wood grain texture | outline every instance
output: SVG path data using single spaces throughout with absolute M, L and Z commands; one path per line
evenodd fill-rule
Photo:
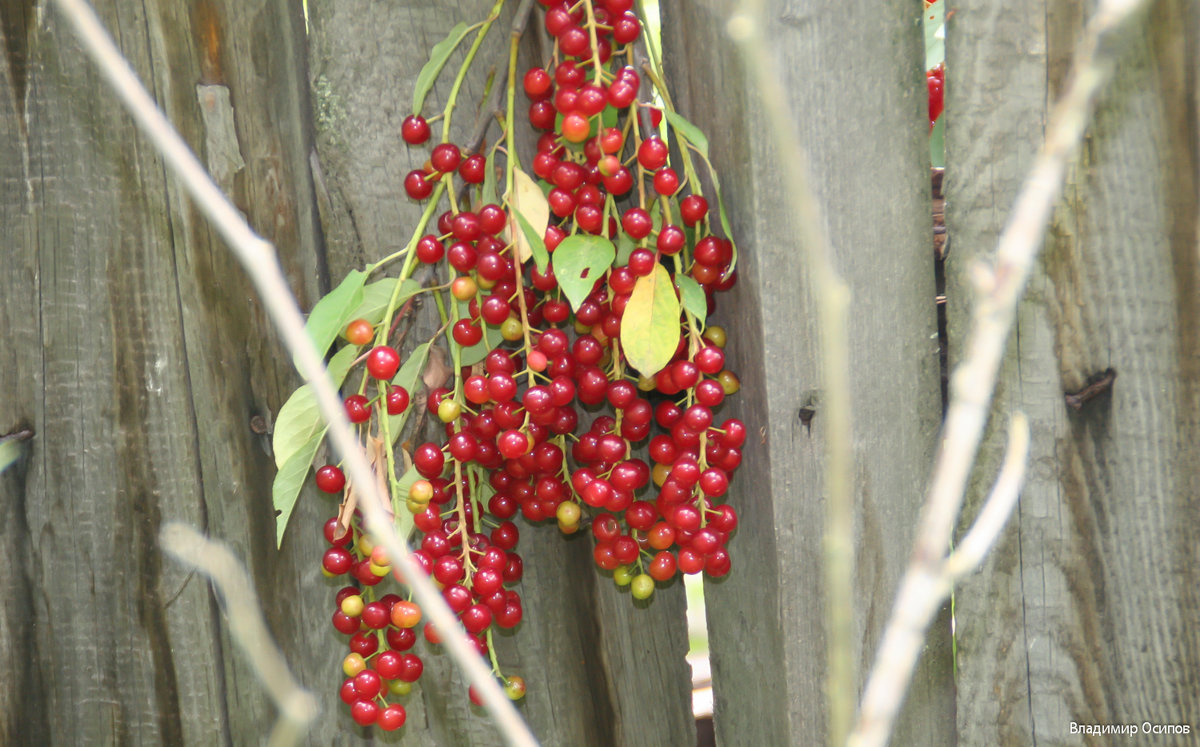
M 552 527 L 531 527 L 521 521 L 520 551 L 525 563 L 525 578 L 518 588 L 524 601 L 525 619 L 515 635 L 496 635 L 497 654 L 505 671 L 524 676 L 530 688 L 520 707 L 536 736 L 547 745 L 687 745 L 696 742 L 691 711 L 683 585 L 659 590 L 648 609 L 634 609 L 627 591 L 621 592 L 591 564 L 591 536 L 564 538 Z M 367 0 L 311 0 L 310 66 L 321 177 L 320 201 L 331 279 L 334 283 L 349 270 L 405 246 L 423 209 L 406 198 L 402 179 L 429 158 L 429 146 L 408 148 L 400 138 L 400 123 L 411 112 L 413 84 L 431 49 L 456 23 L 483 20 L 492 4 L 486 0 L 447 2 L 374 2 Z M 480 745 L 501 743 L 488 718 L 466 701 L 466 686 L 445 654 L 431 654 L 417 692 L 408 699 L 409 721 L 404 737 L 405 744 Z M 474 129 L 487 75 L 506 59 L 513 3 L 509 3 L 482 47 L 460 93 L 452 137 L 461 144 Z M 425 102 L 426 117 L 441 111 L 472 34 L 452 57 Z M 432 302 L 419 310 L 406 346 L 427 338 L 439 326 Z M 343 727 L 351 723 L 329 683 L 320 693 Z M 544 59 L 532 37 L 521 49 L 521 70 Z M 526 164 L 532 159 L 532 138 L 518 143 Z M 518 117 L 529 104 L 518 92 Z M 434 123 L 434 142 L 441 133 L 441 123 Z M 529 29 L 542 23 L 537 10 Z M 498 130 L 493 128 L 487 142 L 495 142 Z
M 1142 737 L 1163 744 L 1193 744 L 1200 712 L 1200 605 L 1197 596 L 1197 431 L 1200 426 L 1197 222 L 1196 4 L 1165 1 L 1154 6 L 1145 27 L 1131 39 L 1074 167 L 1019 317 L 1002 373 L 992 420 L 963 520 L 970 522 L 1001 458 L 1007 414 L 1019 408 L 1029 416 L 1033 437 L 1030 468 L 1017 514 L 980 574 L 966 581 L 956 597 L 959 681 L 958 733 L 965 744 L 1107 744 L 1107 739 L 1070 734 L 1070 724 L 1191 724 L 1191 736 Z M 973 259 L 990 254 L 1042 133 L 1048 104 L 1060 89 L 1081 27 L 1094 3 L 1028 2 L 1003 7 L 969 1 L 959 5 L 948 35 L 946 217 L 953 245 L 948 272 L 952 357 L 961 343 L 966 315 L 966 271 Z M 1118 374 L 1112 388 L 1077 411 L 1066 406 L 1064 394 L 1077 391 L 1110 367 Z
M 4 23 L 5 34 L 24 28 L 24 76 L 6 75 L 0 105 L 1 210 L 10 242 L 0 280 L 4 342 L 0 366 L 0 422 L 28 422 L 38 432 L 26 464 L 0 483 L 7 535 L 22 552 L 5 557 L 5 610 L 25 610 L 3 629 L 0 654 L 23 674 L 0 685 L 0 741 L 13 744 L 245 743 L 263 739 L 275 715 L 225 631 L 218 605 L 206 584 L 161 557 L 156 538 L 161 521 L 179 519 L 228 541 L 252 568 L 271 628 L 288 651 L 317 651 L 325 607 L 313 562 L 324 542 L 315 532 L 294 541 L 278 556 L 272 547 L 271 459 L 249 427 L 250 417 L 277 409 L 295 381 L 243 274 L 193 209 L 50 8 L 33 23 Z M 195 84 L 202 82 L 230 89 L 236 136 L 223 152 L 240 154 L 244 171 L 228 170 L 224 183 L 260 233 L 275 242 L 301 296 L 311 298 L 316 282 L 315 206 L 307 174 L 307 105 L 302 63 L 303 24 L 298 2 L 159 3 L 116 0 L 95 5 L 136 71 L 204 161 L 216 154 Z M 301 677 L 335 664 L 308 656 L 296 660 Z M 306 508 L 296 521 L 317 522 L 318 513 Z M 25 80 L 23 98 L 9 81 Z M 224 75 L 211 75 L 218 58 Z
M 791 167 L 776 156 L 756 96 L 723 29 L 734 2 L 663 5 L 667 76 L 683 114 L 708 133 L 741 254 L 738 286 L 718 303 L 717 320 L 729 328 L 731 358 L 743 386 L 724 414 L 742 417 L 752 434 L 731 500 L 741 513 L 741 528 L 731 544 L 735 570 L 728 579 L 706 586 L 719 744 L 817 744 L 825 741 L 824 646 L 821 573 L 823 436 L 818 321 L 780 171 Z M 768 50 L 789 94 L 796 133 L 813 160 L 815 187 L 826 211 L 837 267 L 853 294 L 849 325 L 856 497 L 855 659 L 861 686 L 892 602 L 923 496 L 940 416 L 927 153 L 921 80 L 922 51 L 917 11 L 895 4 L 879 6 L 768 2 Z M 896 739 L 897 744 L 953 745 L 953 701 L 948 629 L 934 630 Z M 806 404 L 816 408 L 810 431 L 798 417 Z

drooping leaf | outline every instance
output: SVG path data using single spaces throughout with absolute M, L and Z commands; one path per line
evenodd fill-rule
M 429 343 L 420 343 L 409 355 L 391 381 L 392 385 L 404 388 L 410 394 L 410 407 L 400 414 L 388 417 L 388 428 L 393 444 L 400 435 L 404 425 L 411 411 L 416 407 L 417 383 L 424 369 L 429 349 Z
M 515 212 L 521 225 L 515 236 L 509 237 L 516 247 L 519 260 L 522 264 L 534 256 L 538 263 L 539 271 L 543 271 L 548 257 L 542 240 L 549 222 L 550 210 L 546 196 L 536 182 L 530 176 L 520 169 L 513 169 L 513 190 L 504 196 L 509 208 Z M 533 238 L 541 245 L 541 257 L 537 260 L 536 249 Z
M 399 292 L 396 302 L 396 308 L 400 307 L 411 297 L 421 290 L 420 285 L 411 279 L 401 281 L 397 278 L 387 278 L 364 286 L 362 300 L 350 315 L 349 321 L 360 318 L 366 319 L 373 325 L 378 324 L 382 319 L 392 295 L 399 283 Z
M 522 213 L 516 211 L 515 215 L 519 224 L 523 238 L 530 249 L 538 271 L 544 273 L 549 262 L 549 254 L 544 243 L 543 234 L 539 235 Z
M 591 291 L 595 283 L 612 264 L 615 257 L 615 247 L 611 241 L 600 236 L 581 234 L 566 237 L 558 246 L 553 254 L 553 267 L 556 278 L 571 304 L 576 311 Z
M 330 346 L 345 327 L 355 317 L 351 316 L 363 300 L 363 287 L 367 274 L 358 270 L 352 270 L 340 284 L 317 302 L 308 317 L 305 328 L 320 355 L 324 356 Z
M 319 432 L 298 447 L 278 470 L 272 485 L 273 503 L 275 509 L 280 512 L 276 515 L 277 547 L 281 546 L 282 538 L 300 492 L 304 484 L 313 460 L 324 436 L 324 427 Z
M 311 384 L 305 384 L 296 390 L 282 406 L 275 421 L 272 446 L 277 467 L 282 470 L 283 466 L 316 435 L 323 434 L 326 426 L 318 407 L 316 397 Z M 340 386 L 357 354 L 358 348 L 348 345 L 338 351 L 329 362 L 328 370 L 335 386 Z
M 656 265 L 652 273 L 638 278 L 623 315 L 620 337 L 622 351 L 632 366 L 645 376 L 653 376 L 669 363 L 678 345 L 680 337 L 680 305 L 673 286 L 669 272 L 661 265 Z
M 429 59 L 419 72 L 414 87 L 412 113 L 420 114 L 426 97 L 442 69 L 457 46 L 469 31 L 469 27 L 464 23 L 460 22 L 452 28 L 446 38 L 434 45 L 431 50 Z
M 681 273 L 676 275 L 675 281 L 680 290 L 680 297 L 684 309 L 692 314 L 700 325 L 702 331 L 704 327 L 707 314 L 707 301 L 704 291 L 692 277 Z
M 631 254 L 636 247 L 635 241 L 624 231 L 618 231 L 616 254 L 614 266 L 622 266 L 628 264 L 629 258 Z
M 493 204 L 497 203 L 497 180 L 495 158 L 495 150 L 488 153 L 485 165 L 484 176 L 480 197 L 482 204 Z
M 707 138 L 699 128 L 677 113 L 664 109 L 664 114 L 674 131 L 689 142 L 707 159 L 709 146 Z

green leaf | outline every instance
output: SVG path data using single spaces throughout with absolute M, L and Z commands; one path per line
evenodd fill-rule
M 619 230 L 617 244 L 614 266 L 618 267 L 628 264 L 629 258 L 632 252 L 636 247 L 634 240 L 624 231 Z
M 409 355 L 391 381 L 392 385 L 404 388 L 410 394 L 410 406 L 403 413 L 389 417 L 388 427 L 393 443 L 398 439 L 410 413 L 416 406 L 417 384 L 424 370 L 426 361 L 428 357 L 429 343 L 420 343 Z
M 324 356 L 336 338 L 355 317 L 351 316 L 363 300 L 363 285 L 368 274 L 353 269 L 340 284 L 317 302 L 308 317 L 305 327 L 320 356 Z
M 943 62 L 945 54 L 944 45 L 945 34 L 944 19 L 944 0 L 939 0 L 925 9 L 922 20 L 924 29 L 925 47 L 925 70 L 930 69 Z
M 24 451 L 24 441 L 16 437 L 0 439 L 0 473 L 2 473 L 16 462 L 22 455 Z
M 387 278 L 364 286 L 361 302 L 350 315 L 347 324 L 355 319 L 362 318 L 374 325 L 381 321 L 390 301 L 392 295 L 399 283 L 401 287 L 395 304 L 397 309 L 409 298 L 421 290 L 420 285 L 411 279 L 401 281 L 397 278 Z
M 707 138 L 699 128 L 674 111 L 664 110 L 664 114 L 675 132 L 693 145 L 707 160 L 709 147 Z
M 553 254 L 553 267 L 558 283 L 568 298 L 573 309 L 576 311 L 591 291 L 595 283 L 612 264 L 615 257 L 615 247 L 611 241 L 600 236 L 581 234 L 566 237 L 558 246 Z
M 484 180 L 481 189 L 481 193 L 480 197 L 482 204 L 495 204 L 498 202 L 497 189 L 497 182 L 495 158 L 495 151 L 493 150 L 488 154 L 485 165 Z
M 676 275 L 675 281 L 679 288 L 683 308 L 697 320 L 703 329 L 707 314 L 707 301 L 704 291 L 692 277 L 680 273 Z
M 313 460 L 325 434 L 325 427 L 295 450 L 279 469 L 273 481 L 272 490 L 274 508 L 280 512 L 276 515 L 277 547 L 281 546 L 282 538 L 300 492 L 303 487 Z
M 538 271 L 544 273 L 549 262 L 549 254 L 545 246 L 543 237 L 539 235 L 523 214 L 518 211 L 515 214 L 521 230 L 529 246 Z
M 680 304 L 675 292 L 669 272 L 661 265 L 656 265 L 652 274 L 638 278 L 623 315 L 620 337 L 622 351 L 631 365 L 645 376 L 652 376 L 664 368 L 670 361 L 678 345 L 680 337 Z
M 272 442 L 276 465 L 280 469 L 316 435 L 324 432 L 325 424 L 318 407 L 316 397 L 311 384 L 305 384 L 297 389 L 282 406 L 276 418 Z M 336 387 L 341 385 L 358 353 L 358 347 L 347 345 L 336 353 L 328 364 L 329 374 Z
M 943 168 L 945 164 L 945 144 L 944 140 L 945 126 L 945 116 L 939 116 L 930 134 L 930 147 L 931 165 L 936 168 Z
M 442 69 L 457 46 L 469 32 L 469 28 L 465 23 L 461 22 L 452 28 L 446 38 L 439 42 L 432 48 L 429 59 L 418 74 L 414 87 L 412 113 L 420 114 L 425 99 Z

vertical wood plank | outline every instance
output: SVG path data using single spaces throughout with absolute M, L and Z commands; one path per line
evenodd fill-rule
M 743 386 L 725 413 L 745 420 L 753 436 L 732 493 L 743 523 L 730 545 L 735 569 L 728 579 L 706 585 L 717 738 L 723 744 L 820 743 L 826 739 L 824 621 L 821 574 L 824 515 L 822 480 L 824 417 L 820 403 L 818 321 L 781 175 L 791 164 L 779 162 L 757 98 L 724 29 L 733 2 L 707 2 L 682 5 L 663 3 L 667 74 L 684 114 L 708 133 L 741 253 L 738 286 L 719 305 L 717 320 L 729 328 L 732 360 Z M 825 208 L 837 265 L 852 293 L 850 320 L 856 507 L 855 659 L 862 685 L 912 542 L 940 418 L 924 94 L 919 12 L 915 7 L 768 2 L 767 41 L 796 120 L 794 132 L 811 155 L 816 189 Z M 953 698 L 948 629 L 933 630 L 895 743 L 953 744 Z M 816 409 L 809 429 L 798 416 L 805 405 Z
M 1033 439 L 1029 473 L 1016 516 L 980 574 L 964 583 L 956 599 L 960 693 L 958 730 L 965 743 L 1008 744 L 1102 742 L 1071 734 L 1071 724 L 1192 724 L 1191 736 L 1144 737 L 1175 745 L 1194 742 L 1200 638 L 1197 628 L 1197 429 L 1200 425 L 1197 370 L 1197 228 L 1194 3 L 1156 3 L 1144 29 L 1133 35 L 1070 176 L 1041 259 L 1020 311 L 963 522 L 974 516 L 1000 459 L 1007 414 L 1019 408 L 1030 417 Z M 954 246 L 950 260 L 951 354 L 963 336 L 969 262 L 989 255 L 1041 136 L 1047 105 L 1058 93 L 1091 3 L 1035 2 L 997 8 L 984 3 L 961 3 L 947 38 L 947 225 Z M 1111 368 L 1118 374 L 1112 390 L 1075 410 L 1063 400 Z
M 162 520 L 181 520 L 228 540 L 255 574 L 269 623 L 286 650 L 308 652 L 325 615 L 314 577 L 301 584 L 297 568 L 311 569 L 324 541 L 315 532 L 276 555 L 269 497 L 271 460 L 249 419 L 276 409 L 295 381 L 242 272 L 192 207 L 49 7 L 24 24 L 9 22 L 18 3 L 5 3 L 5 49 L 24 49 L 27 68 L 5 78 L 0 130 L 16 135 L 1 144 L 4 226 L 16 236 L 0 277 L 5 356 L 0 364 L 0 422 L 32 424 L 37 433 L 27 462 L 0 485 L 16 556 L 6 557 L 5 609 L 26 609 L 0 651 L 23 656 L 24 692 L 0 698 L 5 743 L 244 743 L 262 739 L 275 714 L 223 627 L 221 609 L 204 582 L 161 557 L 156 536 Z M 262 234 L 274 241 L 301 294 L 311 296 L 316 283 L 315 205 L 308 179 L 307 110 L 300 3 L 278 0 L 253 3 L 145 3 L 120 1 L 94 4 L 138 74 L 203 161 L 226 164 L 217 177 Z M 326 662 L 294 658 L 303 679 Z M 314 737 L 326 744 L 335 732 L 319 727 Z

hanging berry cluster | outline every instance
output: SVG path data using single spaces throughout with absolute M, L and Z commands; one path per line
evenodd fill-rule
M 448 135 L 458 86 L 504 2 L 499 0 L 469 49 L 444 112 L 428 120 L 419 114 L 433 81 L 470 29 L 461 23 L 435 49 L 417 81 L 413 114 L 402 123 L 401 136 L 411 147 L 426 144 L 439 118 L 444 129 L 426 164 L 403 180 L 408 197 L 427 205 L 406 249 L 352 274 L 314 307 L 307 326 L 314 340 L 327 351 L 339 336 L 346 342 L 330 359 L 330 373 L 340 385 L 360 362 L 365 370 L 344 405 L 391 505 L 385 507 L 479 651 L 515 700 L 525 693 L 522 678 L 502 675 L 491 646 L 493 628 L 512 628 L 522 621 L 517 513 L 533 524 L 552 521 L 567 535 L 588 528 L 594 538 L 594 562 L 641 601 L 680 573 L 725 576 L 732 566 L 726 544 L 737 525 L 737 512 L 724 501 L 747 434 L 742 422 L 713 414 L 740 383 L 726 365 L 724 329 L 706 323 L 714 307 L 713 294 L 734 285 L 736 256 L 704 135 L 675 111 L 631 0 L 540 0 L 555 49 L 547 66 L 516 71 L 517 34 L 510 50 L 503 137 L 491 147 L 454 144 Z M 344 496 L 338 514 L 325 524 L 324 572 L 352 580 L 336 595 L 332 626 L 350 639 L 341 694 L 357 723 L 393 730 L 404 723 L 403 697 L 422 673 L 422 659 L 412 651 L 422 615 L 398 577 L 394 592 L 378 593 L 393 569 L 359 521 L 356 492 L 336 464 L 315 471 L 319 490 Z M 324 434 L 305 386 L 281 410 L 275 433 L 280 538 Z M 440 331 L 401 360 L 393 330 L 417 293 L 432 293 L 442 318 L 452 377 L 436 375 Z M 444 424 L 442 437 L 407 450 L 396 442 L 417 406 Z M 541 133 L 527 172 L 514 146 L 521 118 Z M 400 275 L 367 282 L 384 264 L 404 259 Z M 420 266 L 433 268 L 435 284 L 423 288 L 411 278 Z M 696 170 L 703 162 L 715 211 Z M 516 114 L 519 91 L 529 100 L 525 118 Z M 421 634 L 434 645 L 439 633 L 426 623 Z M 425 397 L 409 406 L 423 381 Z

